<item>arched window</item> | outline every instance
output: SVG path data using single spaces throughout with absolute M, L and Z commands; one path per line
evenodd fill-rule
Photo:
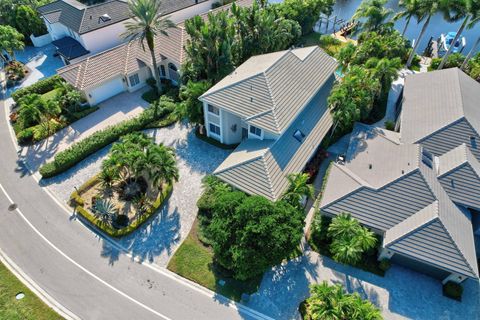
M 169 79 L 178 84 L 179 80 L 179 77 L 178 70 L 175 64 L 171 63 L 168 63 L 169 75 Z

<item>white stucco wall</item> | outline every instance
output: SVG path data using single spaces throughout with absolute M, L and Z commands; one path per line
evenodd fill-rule
M 33 34 L 29 36 L 32 42 L 35 47 L 42 47 L 50 43 L 51 43 L 52 39 L 50 33 L 47 33 L 47 34 L 36 37 Z
M 69 30 L 67 27 L 60 23 L 56 23 L 50 24 L 48 21 L 44 20 L 48 31 L 51 36 L 52 40 L 57 40 L 62 38 L 66 36 L 70 36 Z
M 92 53 L 96 53 L 107 50 L 120 44 L 126 41 L 120 35 L 125 32 L 125 23 L 132 19 L 124 21 L 89 32 L 81 35 L 81 41 L 80 41 L 85 48 Z
M 131 73 L 127 75 L 128 86 L 128 90 L 129 92 L 133 92 L 142 88 L 146 85 L 146 80 L 151 77 L 151 73 L 149 68 L 146 66 L 142 68 L 137 72 Z M 140 83 L 132 87 L 130 83 L 130 76 L 135 75 L 133 74 L 138 74 Z
M 114 94 L 109 88 L 109 83 L 114 82 L 112 81 L 118 82 L 122 82 L 122 87 L 123 91 L 127 91 L 128 89 L 126 82 L 123 81 L 124 77 L 122 76 L 117 76 L 115 77 L 110 79 L 103 82 L 102 84 L 98 85 L 94 88 L 85 89 L 84 92 L 85 96 L 87 99 L 90 105 L 95 105 L 101 102 L 94 93 L 95 92 L 99 92 L 103 94 L 103 93 L 110 98 L 111 97 L 119 93 L 118 91 Z
M 175 23 L 177 23 L 183 21 L 192 17 L 196 15 L 202 14 L 211 10 L 211 5 L 219 0 L 209 0 L 204 2 L 191 6 L 182 10 L 170 14 L 170 20 L 171 20 Z

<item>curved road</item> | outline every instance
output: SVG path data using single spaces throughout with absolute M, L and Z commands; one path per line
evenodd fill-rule
M 70 218 L 69 213 L 44 190 L 38 184 L 18 161 L 17 152 L 12 142 L 6 117 L 6 108 L 4 102 L 0 100 L 0 151 L 0 243 L 1 253 L 11 259 L 18 268 L 47 294 L 67 310 L 73 318 L 88 319 L 165 319 L 209 319 L 270 319 L 265 316 L 210 292 L 154 265 L 140 264 L 77 221 Z M 14 210 L 9 207 L 13 202 L 19 207 Z

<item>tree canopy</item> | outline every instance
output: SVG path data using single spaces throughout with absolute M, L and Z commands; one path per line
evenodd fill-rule
M 14 50 L 23 50 L 25 45 L 23 41 L 25 37 L 14 28 L 8 25 L 0 25 L 0 56 L 3 60 L 7 61 L 3 53 L 3 52 L 7 52 L 10 56 L 10 57 L 14 58 Z
M 47 31 L 46 27 L 36 10 L 40 6 L 47 4 L 51 0 L 0 0 L 0 24 L 7 25 L 14 27 L 28 39 L 28 38 L 32 33 L 37 36 L 40 35 L 45 34 Z

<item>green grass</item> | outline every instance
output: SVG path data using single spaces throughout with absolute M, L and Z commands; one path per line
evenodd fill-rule
M 63 319 L 45 304 L 16 278 L 1 262 L 0 264 L 0 319 L 11 320 L 44 320 Z M 22 300 L 16 300 L 15 295 L 20 292 L 24 292 L 25 296 Z
M 240 301 L 242 293 L 252 294 L 258 290 L 262 277 L 257 277 L 247 281 L 239 281 L 232 278 L 227 271 L 223 269 L 214 263 L 214 255 L 211 247 L 206 246 L 199 240 L 197 235 L 198 229 L 198 222 L 196 221 L 192 227 L 192 229 L 186 239 L 178 249 L 170 261 L 167 268 L 172 271 L 183 277 L 193 281 L 211 290 L 223 295 L 236 301 Z M 219 285 L 219 280 L 225 280 L 225 286 Z
M 58 93 L 59 93 L 61 89 L 60 88 L 56 88 L 46 93 L 42 94 L 42 99 L 46 102 L 55 98 Z
M 299 40 L 297 41 L 296 46 L 302 46 L 306 47 L 315 45 L 320 46 L 328 55 L 335 56 L 340 50 L 342 48 L 347 44 L 347 42 L 337 41 L 325 42 L 320 39 L 321 34 L 314 32 L 309 33 L 309 34 L 301 36 Z

